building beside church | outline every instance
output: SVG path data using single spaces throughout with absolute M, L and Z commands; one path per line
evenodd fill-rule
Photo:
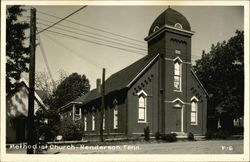
M 29 85 L 27 81 L 23 78 L 21 78 L 19 82 L 20 82 L 20 86 L 17 92 L 13 94 L 9 94 L 6 98 L 6 142 L 8 143 L 23 142 L 27 141 L 27 126 L 28 120 L 27 122 L 28 110 L 28 105 Z M 34 110 L 34 114 L 36 113 L 39 108 L 41 108 L 45 110 L 45 111 L 49 108 L 44 104 L 43 100 L 47 93 L 41 90 L 36 90 L 35 93 Z
M 105 82 L 105 107 L 103 127 L 104 131 L 104 135 L 117 135 L 134 136 L 143 134 L 145 128 L 148 124 L 150 132 L 153 136 L 157 131 L 163 134 L 174 132 L 181 134 L 191 132 L 196 135 L 204 135 L 207 129 L 207 93 L 191 67 L 191 38 L 194 33 L 191 29 L 189 22 L 183 15 L 171 8 L 168 8 L 161 14 L 156 19 L 153 23 L 145 40 L 148 44 L 148 55 L 110 76 Z M 97 88 L 71 102 L 60 109 L 61 119 L 70 118 L 73 120 L 82 120 L 84 127 L 85 135 L 98 135 L 100 126 L 100 118 L 101 96 L 99 92 L 100 85 Z

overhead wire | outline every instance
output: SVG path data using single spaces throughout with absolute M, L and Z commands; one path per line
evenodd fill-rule
M 143 47 L 145 47 L 145 45 L 142 45 L 126 41 L 119 39 L 117 39 L 113 37 L 111 37 L 104 35 L 91 32 L 77 28 L 61 24 L 58 24 L 58 26 L 60 26 L 71 29 L 79 31 L 90 34 L 97 36 L 99 36 L 105 38 L 115 40 L 121 42 L 133 45 Z M 44 22 L 49 23 L 54 23 L 54 22 L 47 20 L 46 20 L 42 18 L 39 18 L 37 19 L 39 23 L 40 21 Z
M 40 49 L 43 56 L 44 61 L 46 66 L 51 79 L 54 87 L 56 87 L 56 84 L 53 78 L 50 68 L 48 61 L 46 56 L 45 51 L 43 47 L 43 45 L 40 37 L 38 34 L 38 40 Z
M 136 50 L 148 51 L 145 49 L 139 48 L 134 46 L 128 45 L 114 41 L 112 41 L 105 39 L 94 36 L 89 35 L 80 33 L 79 32 L 75 32 L 71 30 L 64 29 L 59 27 L 54 27 L 54 29 L 58 29 L 64 31 L 76 34 L 83 36 L 89 37 L 92 38 L 103 41 L 116 44 L 124 46 L 131 48 L 138 49 Z M 45 26 L 47 26 L 47 25 L 43 23 L 38 23 Z
M 103 67 L 98 64 L 97 64 L 91 60 L 86 57 L 83 56 L 85 55 L 80 55 L 74 50 L 70 48 L 65 46 L 66 45 L 62 43 L 57 40 L 46 34 L 44 34 L 44 36 L 51 40 L 63 48 L 69 51 L 69 52 L 82 59 L 85 61 L 86 61 L 91 64 L 98 68 L 102 69 Z M 110 70 L 106 68 L 108 73 L 111 74 Z
M 74 36 L 67 34 L 63 33 L 50 30 L 45 30 L 51 33 L 54 33 L 59 35 L 68 37 L 83 41 L 88 42 L 90 43 L 99 45 L 108 47 L 121 50 L 126 51 L 132 53 L 134 53 L 145 56 L 147 54 L 143 53 L 140 53 L 140 52 L 129 49 L 124 48 L 120 47 L 119 47 L 112 45 L 107 44 L 93 41 L 86 39 L 80 38 L 76 36 Z
M 78 12 L 88 6 L 86 5 L 82 7 L 72 13 L 67 16 L 63 18 L 60 18 L 60 20 L 51 25 L 44 29 L 36 33 L 37 34 L 41 33 L 56 25 L 61 22 L 65 20 Z
M 85 39 L 75 36 L 74 36 L 67 34 L 55 31 L 49 30 L 47 31 L 58 35 L 59 35 L 72 38 L 83 41 L 94 44 L 105 46 L 121 50 L 136 54 L 142 55 L 144 56 L 148 54 L 146 53 L 140 53 L 140 52 L 129 49 L 118 47 L 113 45 L 109 45 L 104 43 L 97 42 Z M 194 62 L 197 60 L 191 59 L 192 62 Z M 197 57 L 199 56 L 195 56 L 193 57 Z
M 129 36 L 125 36 L 118 34 L 114 33 L 101 29 L 87 25 L 77 22 L 69 20 L 64 20 L 67 22 L 69 22 L 77 25 L 84 26 L 84 27 L 92 29 L 98 31 L 106 33 L 117 36 L 123 38 L 127 39 L 141 43 L 145 44 L 145 42 L 132 38 L 128 37 Z M 37 12 L 45 15 L 53 17 L 58 19 L 62 19 L 61 17 L 55 16 L 51 14 L 46 13 L 42 11 L 38 10 Z

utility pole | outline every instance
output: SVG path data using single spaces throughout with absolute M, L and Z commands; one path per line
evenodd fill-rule
M 102 79 L 101 94 L 101 116 L 100 120 L 101 118 L 100 123 L 100 141 L 102 142 L 104 141 L 103 134 L 103 118 L 105 107 L 105 68 L 103 68 L 102 75 Z
M 35 144 L 35 137 L 36 139 L 34 132 L 34 93 L 35 87 L 34 89 L 35 77 L 35 56 L 36 38 L 36 9 L 34 8 L 33 7 L 30 11 L 31 15 L 30 24 L 30 55 L 29 74 L 29 88 L 28 107 L 28 130 L 27 149 L 27 154 L 34 154 L 34 150 L 32 146 L 36 145 Z

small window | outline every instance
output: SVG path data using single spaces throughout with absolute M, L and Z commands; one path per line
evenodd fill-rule
M 191 125 L 197 125 L 198 123 L 198 115 L 197 110 L 198 112 L 198 102 L 196 100 L 192 100 L 191 103 Z
M 84 116 L 84 131 L 87 131 L 87 116 Z
M 142 92 L 139 92 L 138 101 L 138 122 L 146 122 L 146 93 L 144 91 L 140 91 Z
M 159 26 L 155 26 L 153 30 L 154 33 L 156 31 L 159 30 Z
M 181 51 L 179 50 L 175 50 L 175 54 L 181 54 Z
M 95 129 L 95 114 L 92 114 L 92 131 L 96 130 Z
M 113 127 L 114 129 L 118 129 L 118 107 L 117 102 L 114 107 L 114 113 L 113 111 L 114 115 L 114 122 L 112 123 L 114 123 Z
M 179 29 L 183 29 L 182 25 L 179 23 L 177 23 L 173 26 Z
M 75 114 L 78 115 L 80 114 L 80 107 L 76 107 L 75 110 Z

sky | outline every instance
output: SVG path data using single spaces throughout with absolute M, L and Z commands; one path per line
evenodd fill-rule
M 47 71 L 44 60 L 41 48 L 42 48 L 47 58 L 50 69 L 54 80 L 59 79 L 59 71 L 64 70 L 69 74 L 76 72 L 79 74 L 85 74 L 90 81 L 91 89 L 96 88 L 96 79 L 102 77 L 102 68 L 106 68 L 106 79 L 112 74 L 122 69 L 146 55 L 147 43 L 143 40 L 148 34 L 150 27 L 153 22 L 168 6 L 88 6 L 66 20 L 74 22 L 74 24 L 67 21 L 63 21 L 54 27 L 50 28 L 49 30 L 73 36 L 74 38 L 67 37 L 47 31 L 40 33 L 39 36 L 41 41 L 36 49 L 36 71 Z M 169 6 L 185 16 L 191 25 L 191 30 L 195 32 L 192 38 L 192 45 L 191 49 L 192 57 L 192 63 L 195 64 L 195 60 L 200 58 L 203 50 L 209 52 L 212 44 L 226 40 L 235 35 L 235 30 L 243 30 L 244 26 L 244 8 L 240 6 Z M 37 10 L 37 23 L 38 31 L 45 28 L 50 24 L 52 24 L 47 21 L 54 22 L 60 20 L 42 13 L 45 13 L 63 18 L 81 7 L 82 6 L 34 6 Z M 100 37 L 95 35 L 89 34 L 90 32 L 96 34 L 105 36 L 107 41 L 100 40 Z M 109 33 L 121 35 L 133 39 L 126 39 Z M 108 32 L 103 32 L 92 29 L 95 28 L 100 29 Z M 32 6 L 24 6 L 28 9 Z M 86 35 L 91 35 L 92 37 L 86 37 Z M 71 30 L 71 33 L 65 30 Z M 29 15 L 29 11 L 25 15 Z M 98 37 L 98 40 L 93 37 Z M 117 42 L 120 44 L 113 44 Z

